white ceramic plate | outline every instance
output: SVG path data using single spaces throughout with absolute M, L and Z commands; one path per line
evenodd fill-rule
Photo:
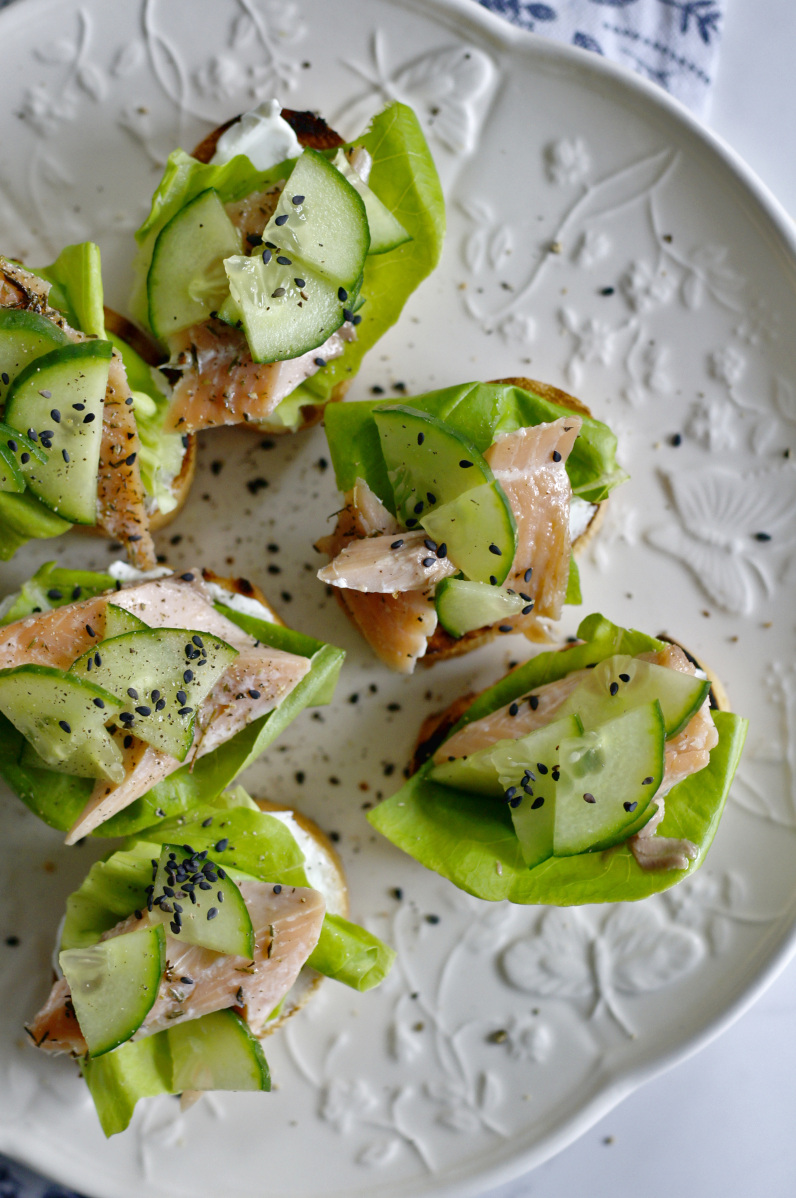
M 718 670 L 753 729 L 725 819 L 705 868 L 672 893 L 627 907 L 561 911 L 490 906 L 463 896 L 373 835 L 362 810 L 395 787 L 422 716 L 500 675 L 523 644 L 513 640 L 403 680 L 376 665 L 315 579 L 312 544 L 337 504 L 321 429 L 268 447 L 242 429 L 206 436 L 191 503 L 158 545 L 176 567 L 199 562 L 262 580 L 291 623 L 350 650 L 336 706 L 315 719 L 307 712 L 250 776 L 251 791 L 300 806 L 340 837 L 356 915 L 399 948 L 398 966 L 382 990 L 361 997 L 328 983 L 312 1006 L 267 1045 L 277 1089 L 269 1096 L 211 1097 L 183 1116 L 171 1098 L 143 1104 L 127 1134 L 105 1142 L 73 1065 L 36 1055 L 24 1042 L 21 1026 L 46 991 L 48 960 L 64 901 L 102 847 L 67 850 L 11 797 L 3 799 L 0 1075 L 0 1148 L 83 1192 L 105 1198 L 187 1198 L 201 1188 L 221 1198 L 326 1198 L 361 1195 L 473 1195 L 534 1165 L 575 1137 L 640 1082 L 704 1044 L 752 1001 L 793 950 L 796 843 L 793 583 L 796 576 L 796 442 L 796 255 L 788 220 L 739 162 L 658 91 L 592 57 L 519 34 L 464 0 L 398 4 L 383 0 L 140 0 L 127 4 L 30 0 L 2 13 L 0 244 L 29 262 L 48 261 L 63 244 L 91 236 L 101 243 L 111 304 L 125 307 L 131 239 L 168 150 L 275 92 L 291 106 L 317 108 L 350 135 L 389 97 L 413 103 L 426 126 L 448 196 L 450 231 L 442 266 L 413 299 L 400 324 L 369 357 L 351 395 L 361 399 L 376 385 L 394 396 L 469 379 L 526 373 L 577 392 L 618 431 L 632 480 L 611 502 L 607 525 L 581 565 L 587 605 L 622 623 L 675 634 Z M 46 560 L 102 567 L 110 557 L 105 543 L 73 536 L 33 547 L 1 569 L 6 592 Z

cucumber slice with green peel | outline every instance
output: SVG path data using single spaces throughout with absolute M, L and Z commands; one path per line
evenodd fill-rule
M 224 262 L 231 301 L 222 307 L 220 314 L 227 323 L 242 324 L 253 360 L 257 362 L 269 363 L 297 357 L 323 344 L 346 320 L 347 303 L 340 298 L 337 286 L 303 264 L 276 252 L 267 251 L 270 257 L 267 263 L 262 254 L 230 257 Z M 278 257 L 285 257 L 291 265 L 279 264 Z
M 532 868 L 553 855 L 556 797 L 560 746 L 564 741 L 579 737 L 583 730 L 578 716 L 571 715 L 552 722 L 515 741 L 500 742 L 494 749 L 491 758 L 507 800 L 525 864 Z
M 168 1028 L 173 1070 L 173 1092 L 217 1090 L 237 1091 L 254 1090 L 268 1091 L 271 1087 L 269 1068 L 260 1042 L 252 1033 L 242 1018 L 234 1011 L 222 1010 Z
M 165 965 L 165 934 L 160 924 L 116 936 L 87 947 L 64 950 L 59 955 L 59 964 L 69 985 L 76 1017 L 92 1058 L 100 1056 L 130 1039 L 145 1020 L 157 997 Z
M 24 310 L 0 309 L 0 407 L 4 402 L 8 386 L 28 363 L 58 347 L 71 344 L 69 337 L 59 326 L 40 314 Z
M 5 423 L 21 432 L 34 431 L 47 457 L 43 463 L 33 454 L 28 462 L 20 464 L 31 491 L 54 512 L 71 523 L 96 524 L 97 480 L 102 432 L 103 407 L 112 349 L 108 341 L 94 340 L 65 346 L 35 359 L 24 368 L 11 385 L 6 400 Z
M 338 287 L 351 292 L 362 273 L 370 242 L 367 214 L 363 199 L 344 175 L 321 154 L 306 148 L 297 161 L 262 236 L 265 247 L 272 249 L 274 257 L 284 256 Z
M 178 211 L 160 232 L 155 243 L 147 279 L 148 310 L 150 326 L 155 336 L 163 340 L 172 334 L 208 318 L 211 312 L 218 309 L 228 294 L 228 286 L 223 264 L 225 258 L 242 253 L 241 235 L 228 216 L 217 192 L 208 188 Z
M 495 742 L 465 757 L 460 757 L 434 764 L 428 775 L 434 782 L 457 789 L 498 799 L 504 799 L 504 789 L 501 785 L 496 767 L 493 760 L 493 753 L 496 748 L 505 744 L 514 745 L 513 740 Z
M 26 486 L 24 467 L 34 458 L 40 465 L 47 462 L 47 454 L 38 443 L 19 431 L 0 421 L 0 489 L 15 493 L 22 493 Z M 28 430 L 35 433 L 34 429 Z
M 662 709 L 667 740 L 681 731 L 704 702 L 711 688 L 708 680 L 626 655 L 614 655 L 598 664 L 570 695 L 561 708 L 562 712 L 577 711 L 587 729 L 595 726 L 632 708 L 658 699 Z
M 176 845 L 164 843 L 153 882 L 153 913 L 170 928 L 171 934 L 177 938 L 221 953 L 253 959 L 255 943 L 252 921 L 239 888 L 226 873 L 208 858 L 206 850 L 196 853 Z
M 510 572 L 515 557 L 517 541 L 516 524 L 510 506 L 503 490 L 497 482 L 483 484 L 464 493 L 449 503 L 433 508 L 420 517 L 420 523 L 437 543 L 446 545 L 448 556 L 469 580 L 490 584 L 497 589 Z
M 517 594 L 486 583 L 469 581 L 456 578 L 445 578 L 438 584 L 435 594 L 435 605 L 440 625 L 452 636 L 458 638 L 466 633 L 517 615 L 528 606 L 528 601 Z M 452 557 L 450 544 L 448 550 Z
M 104 639 L 109 640 L 126 633 L 148 629 L 150 626 L 137 616 L 116 604 L 108 603 L 105 612 L 105 624 Z
M 70 668 L 70 674 L 80 678 L 89 678 L 117 696 L 123 706 L 118 718 L 125 730 L 181 761 L 185 759 L 193 740 L 197 710 L 218 679 L 239 652 L 217 636 L 192 630 L 168 628 L 146 628 L 104 640 L 77 659 Z
M 105 726 L 122 708 L 115 695 L 102 687 L 51 667 L 29 664 L 0 671 L 0 710 L 22 734 L 47 766 L 77 776 L 104 778 L 117 784 L 123 780 L 124 772 L 121 752 Z
M 565 856 L 607 848 L 626 839 L 629 827 L 636 824 L 649 805 L 663 778 L 664 764 L 665 727 L 660 705 L 656 700 L 632 709 L 592 730 L 561 742 L 555 804 L 554 855 Z
M 343 151 L 339 149 L 332 160 L 332 165 L 338 169 L 362 198 L 365 206 L 370 235 L 369 254 L 381 254 L 411 240 L 411 236 L 393 214 L 364 181 L 351 164 Z

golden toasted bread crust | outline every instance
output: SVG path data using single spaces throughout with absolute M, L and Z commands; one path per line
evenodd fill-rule
M 471 692 L 453 701 L 450 706 L 442 711 L 427 716 L 420 728 L 410 764 L 410 774 L 414 774 L 426 761 L 434 755 L 455 725 L 481 693 Z M 713 671 L 693 655 L 689 651 L 682 643 L 661 632 L 658 639 L 679 647 L 693 665 L 704 671 L 711 685 L 709 699 L 711 710 L 730 711 L 729 700 L 723 685 Z M 572 645 L 566 644 L 560 651 L 564 651 Z
M 489 643 L 501 634 L 493 625 L 471 631 L 458 638 L 452 637 L 438 624 L 434 634 L 429 639 L 426 653 L 419 661 L 428 668 L 440 661 L 460 656 Z M 491 380 L 494 384 L 519 387 L 581 415 L 591 416 L 591 411 L 582 401 L 555 387 L 537 380 L 518 376 Z M 586 529 L 574 541 L 573 550 L 577 555 L 587 545 L 604 519 L 605 500 L 596 507 Z M 551 643 L 542 625 L 526 634 L 526 638 L 537 643 Z

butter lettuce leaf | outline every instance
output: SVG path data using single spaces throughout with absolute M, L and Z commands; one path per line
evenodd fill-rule
M 104 319 L 104 297 L 99 246 L 92 242 L 83 242 L 65 247 L 52 264 L 44 267 L 33 268 L 33 273 L 51 284 L 49 299 L 51 306 L 62 312 L 71 326 L 89 335 L 104 339 L 106 335 Z
M 549 859 L 530 869 L 524 863 L 507 804 L 433 782 L 429 775 L 433 764 L 429 759 L 392 797 L 367 814 L 372 825 L 398 847 L 471 894 L 490 901 L 509 900 L 516 903 L 561 905 L 636 900 L 670 887 L 700 866 L 715 834 L 744 743 L 748 721 L 730 712 L 711 712 L 720 736 L 707 767 L 673 787 L 667 796 L 659 835 L 689 839 L 697 846 L 698 856 L 688 869 L 645 873 L 637 864 L 630 849 L 623 844 L 605 851 Z M 634 654 L 662 646 L 652 637 L 616 626 L 595 614 L 582 622 L 577 634 L 587 642 L 537 656 L 480 695 L 451 732 L 504 706 L 535 688 L 619 652 Z
M 438 417 L 468 438 L 483 455 L 499 434 L 552 421 L 572 413 L 567 408 L 543 396 L 513 385 L 471 382 L 411 397 L 406 406 Z M 389 400 L 368 400 L 329 406 L 324 417 L 332 461 L 339 489 L 349 491 L 358 477 L 363 478 L 386 505 L 392 505 L 392 494 L 373 412 Z M 617 439 L 608 426 L 592 417 L 582 416 L 582 428 L 567 461 L 567 471 L 574 494 L 591 503 L 599 502 L 628 477 L 616 461 Z

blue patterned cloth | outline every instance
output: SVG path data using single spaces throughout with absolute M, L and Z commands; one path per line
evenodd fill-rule
M 700 116 L 706 115 L 717 62 L 725 0 L 556 0 L 551 4 L 522 0 L 479 0 L 484 7 L 531 31 L 592 51 L 634 70 L 663 87 Z
M 477 0 L 484 7 L 527 30 L 589 50 L 629 67 L 665 88 L 702 117 L 706 112 L 717 60 L 725 0 L 555 0 L 554 5 L 526 0 Z M 26 1169 L 0 1156 L 0 1198 L 79 1198 L 73 1192 L 38 1177 Z M 0 0 L 1 10 L 15 0 Z

